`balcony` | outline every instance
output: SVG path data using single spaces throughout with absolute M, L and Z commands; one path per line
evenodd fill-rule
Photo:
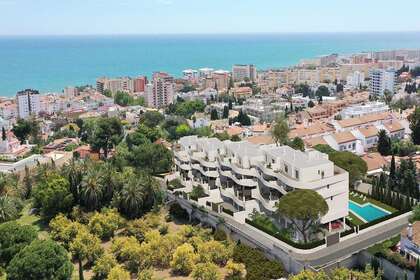
M 253 189 L 251 192 L 252 197 L 259 201 L 261 205 L 269 211 L 271 212 L 275 212 L 276 210 L 275 203 L 279 200 L 270 200 L 266 199 L 263 197 L 258 189 Z

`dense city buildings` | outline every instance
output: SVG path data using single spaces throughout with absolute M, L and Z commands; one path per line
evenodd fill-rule
M 155 108 L 162 108 L 169 105 L 169 104 L 173 103 L 175 95 L 175 91 L 174 78 L 167 73 L 159 72 L 154 73 L 151 81 L 147 84 L 146 89 L 147 102 L 148 106 Z
M 240 82 L 248 80 L 249 81 L 255 81 L 257 77 L 257 73 L 256 68 L 253 64 L 247 65 L 243 65 L 237 64 L 232 67 L 232 77 L 235 82 Z
M 16 98 L 18 117 L 24 119 L 29 117 L 30 116 L 37 116 L 40 111 L 40 95 L 39 91 L 30 89 L 26 89 L 17 93 Z

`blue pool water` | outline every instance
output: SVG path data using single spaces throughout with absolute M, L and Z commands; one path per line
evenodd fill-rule
M 358 204 L 353 202 L 354 201 L 349 201 L 349 208 L 352 213 L 362 218 L 368 222 L 381 218 L 388 215 L 390 214 L 384 210 L 374 206 L 372 204 L 368 203 L 361 205 Z

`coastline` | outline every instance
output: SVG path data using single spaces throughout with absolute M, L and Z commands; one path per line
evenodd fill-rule
M 231 65 L 239 63 L 252 63 L 259 69 L 282 68 L 296 65 L 300 60 L 333 53 L 343 55 L 355 53 L 396 49 L 407 49 L 420 48 L 420 32 L 315 33 L 281 33 L 197 34 L 179 34 L 157 35 L 152 34 L 136 35 L 90 35 L 42 36 L 0 36 L 0 96 L 13 97 L 19 89 L 35 88 L 43 92 L 60 92 L 64 87 L 88 84 L 94 84 L 97 78 L 103 76 L 115 77 L 126 76 L 150 75 L 155 71 L 165 71 L 176 77 L 180 77 L 183 69 L 209 67 L 216 69 L 231 70 Z

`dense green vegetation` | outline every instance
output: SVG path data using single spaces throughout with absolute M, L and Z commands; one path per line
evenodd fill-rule
M 114 96 L 114 102 L 119 105 L 122 106 L 132 106 L 139 105 L 143 106 L 145 105 L 145 101 L 143 97 L 140 97 L 136 98 L 126 92 L 117 91 Z
M 350 152 L 340 152 L 336 151 L 327 145 L 320 144 L 313 147 L 320 152 L 325 153 L 329 155 L 329 159 L 336 165 L 350 173 L 349 174 L 350 185 L 353 185 L 357 181 L 362 179 L 366 174 L 367 172 L 367 165 L 365 161 L 356 155 Z

